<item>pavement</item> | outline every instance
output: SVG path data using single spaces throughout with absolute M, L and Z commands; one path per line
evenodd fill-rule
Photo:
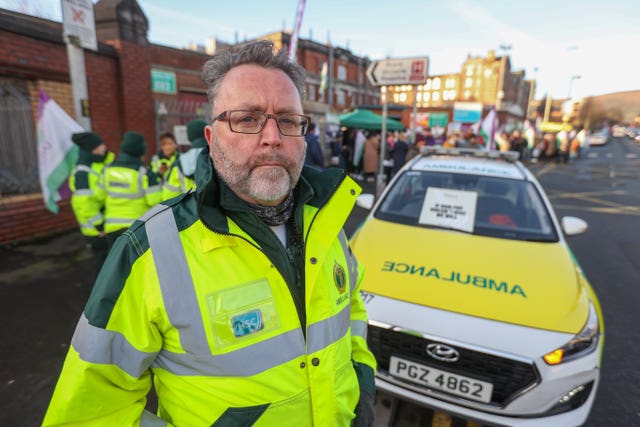
M 4 328 L 0 328 L 0 426 L 40 426 L 52 393 L 77 322 L 92 287 L 92 268 L 91 253 L 78 230 L 68 232 L 22 245 L 0 248 L 0 315 Z

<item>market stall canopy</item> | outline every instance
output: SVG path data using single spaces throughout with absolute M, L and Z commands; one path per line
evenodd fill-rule
M 353 111 L 339 116 L 340 124 L 347 127 L 371 130 L 381 130 L 383 117 L 369 110 L 359 109 Z M 403 130 L 405 127 L 401 122 L 387 117 L 386 126 L 387 130 Z

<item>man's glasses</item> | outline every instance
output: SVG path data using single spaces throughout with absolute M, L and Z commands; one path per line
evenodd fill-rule
M 264 113 L 260 111 L 244 110 L 229 110 L 222 113 L 213 119 L 213 122 L 218 121 L 227 121 L 232 132 L 247 134 L 257 134 L 262 131 L 266 124 L 267 120 L 271 118 L 275 120 L 278 129 L 281 135 L 286 136 L 303 136 L 307 134 L 311 118 L 307 116 L 303 115 L 289 113 L 271 114 Z

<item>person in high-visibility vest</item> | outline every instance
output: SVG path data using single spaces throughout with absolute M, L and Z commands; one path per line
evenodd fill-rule
M 237 46 L 211 58 L 204 66 L 203 77 L 209 89 L 212 119 L 205 129 L 207 145 L 198 158 L 195 190 L 153 207 L 117 240 L 99 276 L 78 325 L 42 425 L 109 426 L 147 426 L 368 427 L 373 426 L 376 362 L 366 343 L 367 317 L 360 289 L 364 271 L 350 250 L 343 226 L 362 188 L 342 169 L 332 167 L 322 171 L 304 166 L 306 133 L 311 119 L 303 114 L 302 102 L 305 91 L 305 69 L 288 59 L 286 48 L 275 53 L 272 41 L 262 40 Z M 159 402 L 156 414 L 145 410 L 146 397 L 153 385 Z
M 167 173 L 162 188 L 162 200 L 167 200 L 195 188 L 194 176 L 196 167 L 196 161 L 201 151 L 207 144 L 204 134 L 204 129 L 207 124 L 204 120 L 198 119 L 189 122 L 186 127 L 187 131 L 187 137 L 191 144 L 188 151 L 181 153 L 172 165 Z
M 79 154 L 78 161 L 69 178 L 69 187 L 72 192 L 71 201 L 71 207 L 80 226 L 80 230 L 91 249 L 94 267 L 94 281 L 108 253 L 108 245 L 104 229 L 104 199 L 98 189 L 101 174 L 105 164 L 109 164 L 114 160 L 115 154 L 109 151 L 102 137 L 92 132 L 79 132 L 72 135 L 72 140 L 79 148 Z
M 156 174 L 144 167 L 143 157 L 146 151 L 146 143 L 142 134 L 130 131 L 124 134 L 120 147 L 120 152 L 113 163 L 105 167 L 102 174 L 100 190 L 105 200 L 105 220 L 104 227 L 110 246 L 114 244 L 116 238 L 126 230 L 133 222 L 150 208 L 161 201 L 161 188 Z
M 161 181 L 165 179 L 166 174 L 169 170 L 170 167 L 177 158 L 179 154 L 178 149 L 178 144 L 174 135 L 170 132 L 164 132 L 159 136 L 160 146 L 160 150 L 152 156 L 149 165 L 151 170 L 156 173 Z

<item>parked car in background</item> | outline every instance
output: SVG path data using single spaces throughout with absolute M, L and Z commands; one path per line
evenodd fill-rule
M 588 224 L 572 216 L 558 220 L 547 197 L 532 173 L 517 160 L 517 153 L 429 147 L 403 167 L 374 204 L 373 195 L 360 196 L 358 205 L 373 210 L 351 239 L 352 250 L 366 269 L 362 288 L 369 318 L 368 343 L 378 362 L 376 386 L 382 392 L 431 408 L 488 425 L 561 427 L 582 426 L 590 412 L 598 386 L 603 345 L 603 319 L 598 299 L 563 237 L 585 231 Z
M 619 138 L 625 137 L 626 127 L 622 125 L 614 125 L 611 131 L 612 137 Z
M 589 146 L 599 146 L 606 145 L 609 141 L 609 135 L 607 130 L 601 130 L 594 132 L 587 136 L 587 142 Z

